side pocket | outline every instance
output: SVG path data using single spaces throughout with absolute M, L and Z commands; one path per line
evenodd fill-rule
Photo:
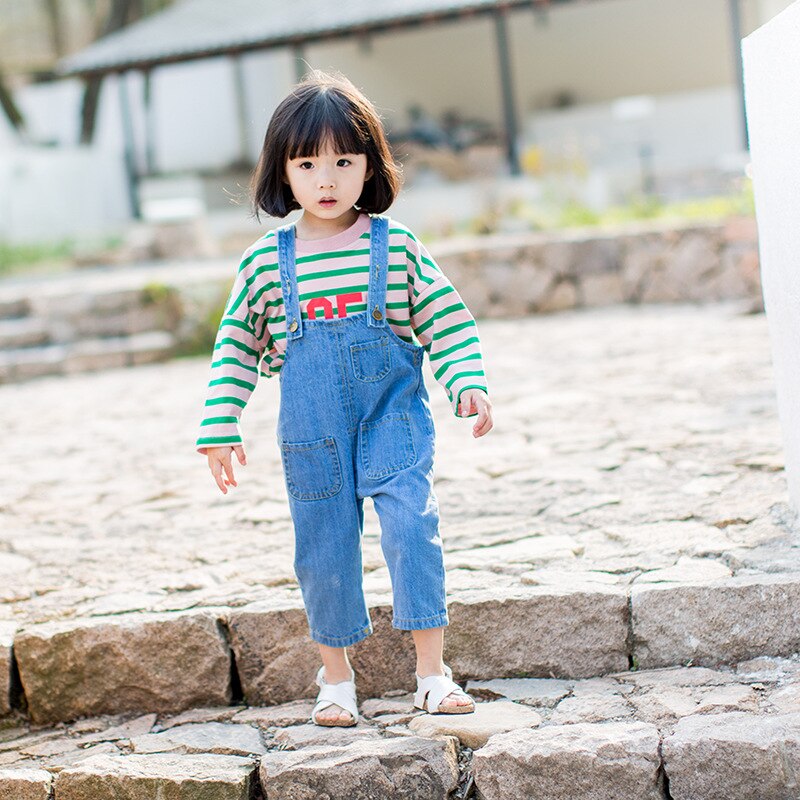
M 340 491 L 343 484 L 341 467 L 335 440 L 331 436 L 316 440 L 303 442 L 281 442 L 280 447 L 287 490 L 291 496 L 298 500 L 317 500 L 331 497 Z
M 379 479 L 411 466 L 416 462 L 417 456 L 412 433 L 411 421 L 408 412 L 392 412 L 372 421 L 360 422 L 359 431 L 361 460 L 366 476 L 371 479 Z

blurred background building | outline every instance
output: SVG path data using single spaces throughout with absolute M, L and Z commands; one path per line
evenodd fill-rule
M 377 104 L 406 175 L 401 217 L 409 224 L 453 225 L 501 199 L 580 203 L 597 210 L 642 195 L 668 200 L 722 193 L 744 174 L 748 159 L 741 87 L 739 40 L 789 5 L 789 0 L 519 0 L 515 2 L 436 0 L 345 0 L 334 5 L 323 0 L 225 0 L 0 0 L 0 64 L 4 113 L 0 114 L 0 239 L 21 242 L 116 230 L 136 219 L 173 220 L 203 217 L 218 235 L 245 225 L 247 175 L 257 157 L 268 120 L 278 102 L 309 67 L 342 70 Z

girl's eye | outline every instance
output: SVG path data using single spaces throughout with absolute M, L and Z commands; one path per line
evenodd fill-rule
M 314 165 L 309 162 L 310 161 L 305 161 L 301 162 L 298 166 L 302 169 L 308 164 Z M 339 162 L 344 161 L 351 163 L 350 159 L 344 158 L 340 158 Z

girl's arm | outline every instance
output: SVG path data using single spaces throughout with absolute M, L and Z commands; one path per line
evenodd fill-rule
M 251 246 L 245 253 L 240 264 L 219 325 L 214 347 L 206 399 L 195 449 L 205 456 L 209 447 L 242 445 L 239 419 L 258 381 L 260 359 L 268 344 L 267 327 L 250 308 L 252 272 Z
M 407 237 L 407 256 L 409 263 L 410 287 L 410 321 L 415 334 L 428 353 L 432 373 L 448 395 L 454 415 L 461 417 L 459 403 L 462 393 L 470 389 L 478 389 L 488 394 L 487 384 L 477 324 L 455 288 L 421 242 L 409 233 Z M 473 410 L 467 416 L 476 416 L 479 411 Z

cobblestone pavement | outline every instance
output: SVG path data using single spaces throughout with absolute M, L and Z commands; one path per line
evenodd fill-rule
M 705 305 L 618 306 L 505 321 L 479 320 L 495 417 L 495 429 L 478 440 L 470 435 L 474 420 L 455 419 L 426 362 L 424 370 L 437 422 L 436 472 L 450 595 L 518 584 L 630 583 L 721 578 L 732 574 L 795 571 L 799 561 L 784 474 L 766 317 L 733 304 Z M 147 609 L 168 610 L 210 605 L 240 606 L 273 593 L 298 593 L 292 568 L 293 538 L 275 433 L 279 396 L 279 381 L 262 379 L 242 417 L 249 466 L 234 467 L 239 485 L 222 496 L 194 445 L 211 359 L 204 356 L 169 363 L 63 377 L 48 377 L 0 387 L 6 442 L 0 470 L 0 621 L 25 622 Z M 369 602 L 387 599 L 390 583 L 380 549 L 378 520 L 369 501 L 365 508 L 365 586 Z

